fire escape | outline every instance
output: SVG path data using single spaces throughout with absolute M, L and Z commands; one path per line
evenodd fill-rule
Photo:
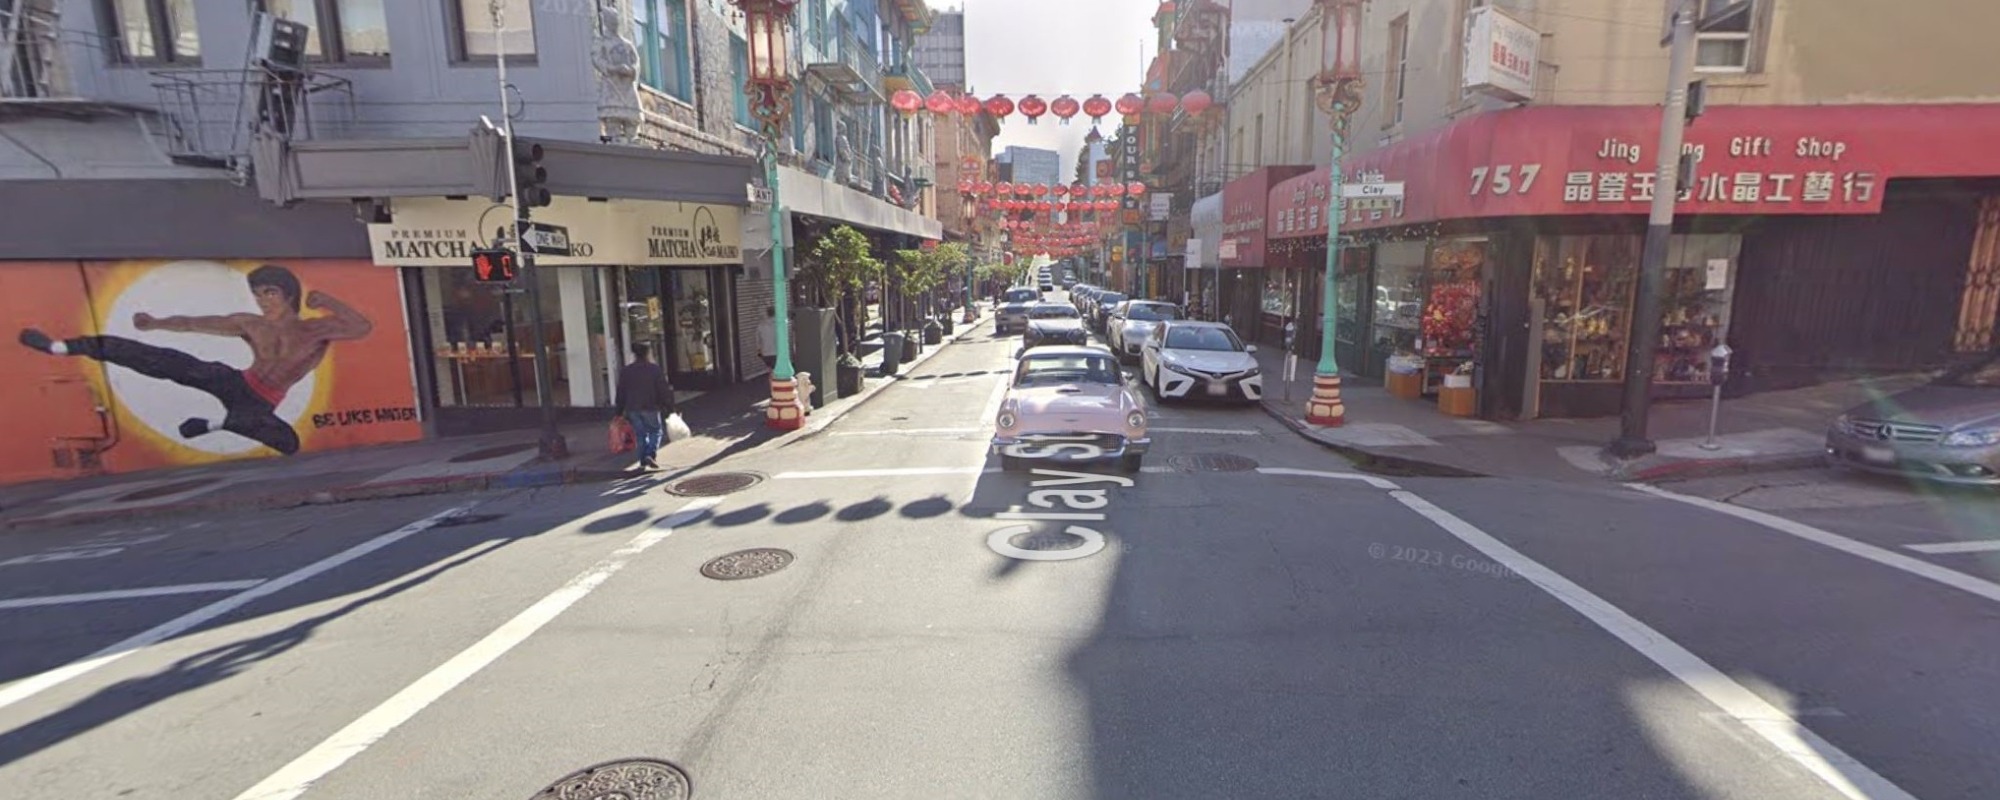
M 154 87 L 167 123 L 164 133 L 168 155 L 181 163 L 230 169 L 242 176 L 248 176 L 252 148 L 262 141 L 283 142 L 309 140 L 354 121 L 355 101 L 350 81 L 312 70 L 304 65 L 307 26 L 260 12 L 255 17 L 251 60 L 242 68 L 156 70 Z

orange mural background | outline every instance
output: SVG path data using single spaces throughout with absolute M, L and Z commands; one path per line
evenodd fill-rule
M 0 262 L 0 316 L 14 325 L 0 345 L 0 372 L 15 379 L 0 383 L 0 483 L 123 472 L 420 439 L 398 274 L 363 261 L 301 259 L 276 261 Z M 84 337 L 81 354 L 53 355 L 17 343 L 24 330 L 38 330 L 58 342 Z M 274 292 L 275 310 L 261 309 L 251 282 L 253 271 Z

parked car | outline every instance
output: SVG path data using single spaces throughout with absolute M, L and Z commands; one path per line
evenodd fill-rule
M 1108 326 L 1107 338 L 1113 351 L 1122 360 L 1138 360 L 1145 341 L 1157 323 L 1180 318 L 1179 308 L 1172 304 L 1155 301 L 1126 301 L 1115 314 L 1116 323 Z
M 1229 326 L 1221 323 L 1183 320 L 1158 322 L 1141 349 L 1141 378 L 1160 401 L 1200 397 L 1255 402 L 1262 398 L 1261 372 L 1254 356 L 1255 346 L 1245 344 Z
M 1122 378 L 1120 368 L 1110 351 L 1094 347 L 1049 347 L 1030 350 L 1019 359 L 995 421 L 996 431 L 991 443 L 1005 470 L 1018 471 L 1040 461 L 1064 463 L 1114 461 L 1126 472 L 1139 472 L 1150 442 L 1144 405 Z
M 1023 350 L 1048 345 L 1083 345 L 1088 343 L 1088 335 L 1082 326 L 1081 316 L 1073 307 L 1058 303 L 1043 303 L 1029 308 L 1027 314 L 1028 318 L 1023 335 Z
M 1007 335 L 1016 330 L 1025 330 L 1027 323 L 1027 313 L 1029 308 L 1041 302 L 1042 294 L 1035 289 L 1027 287 L 1015 287 L 1007 290 L 1002 298 L 1000 307 L 996 311 L 996 334 Z
M 1038 280 L 1038 286 L 1042 292 L 1048 292 L 1053 291 L 1054 287 L 1053 276 L 1048 268 L 1042 268 L 1039 273 Z
M 1104 332 L 1110 309 L 1118 303 L 1129 299 L 1126 294 L 1110 291 L 1097 294 L 1093 299 L 1087 319 L 1092 329 Z
M 1087 314 L 1090 298 L 1099 291 L 1098 287 L 1086 284 L 1081 284 L 1072 289 L 1070 295 L 1071 302 L 1081 314 Z
M 2000 485 L 2000 356 L 1946 371 L 1928 384 L 1875 399 L 1851 409 L 1834 420 L 1826 435 L 1826 455 L 1832 465 L 1877 473 L 1903 475 L 1936 482 L 1978 485 Z

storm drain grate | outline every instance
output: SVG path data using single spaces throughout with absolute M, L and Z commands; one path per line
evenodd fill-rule
M 486 514 L 468 514 L 451 517 L 436 523 L 433 527 L 437 528 L 467 526 L 493 522 L 503 518 L 505 514 L 490 513 Z
M 221 482 L 219 478 L 196 478 L 162 485 L 134 491 L 117 497 L 113 502 L 131 502 L 154 499 L 180 494 Z
M 480 449 L 461 454 L 450 459 L 448 463 L 466 463 L 487 460 L 538 449 L 538 445 L 533 443 L 518 443 L 518 444 L 494 446 Z
M 1243 472 L 1255 470 L 1259 466 L 1257 462 L 1246 457 L 1224 453 L 1197 453 L 1172 456 L 1168 460 L 1168 466 L 1175 471 L 1187 473 L 1208 472 Z
M 691 796 L 691 784 L 686 774 L 674 764 L 654 759 L 625 759 L 592 766 L 562 778 L 533 796 L 532 800 L 684 800 Z
M 667 486 L 666 491 L 674 495 L 694 497 L 707 497 L 727 495 L 753 486 L 763 481 L 763 476 L 748 472 L 723 472 L 683 479 Z
M 794 555 L 788 551 L 774 548 L 756 548 L 726 554 L 709 561 L 700 568 L 701 574 L 712 579 L 728 581 L 757 578 L 782 570 L 794 561 Z

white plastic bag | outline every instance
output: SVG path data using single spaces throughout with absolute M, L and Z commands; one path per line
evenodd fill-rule
M 665 423 L 666 438 L 668 442 L 679 441 L 691 437 L 692 431 L 682 416 L 677 412 L 666 416 Z

